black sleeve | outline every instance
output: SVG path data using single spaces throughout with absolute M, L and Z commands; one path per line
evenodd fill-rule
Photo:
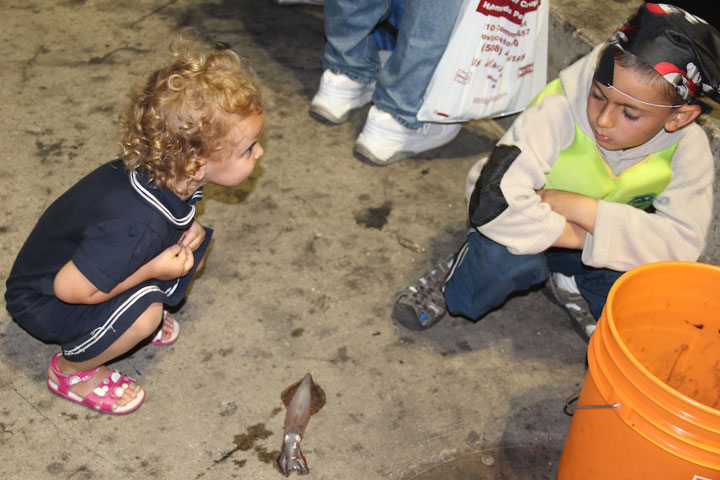
M 500 188 L 500 183 L 506 171 L 519 155 L 521 151 L 517 146 L 497 145 L 492 152 L 488 161 L 478 178 L 469 202 L 469 209 L 470 221 L 474 227 L 478 227 L 488 223 L 502 213 L 508 206 Z

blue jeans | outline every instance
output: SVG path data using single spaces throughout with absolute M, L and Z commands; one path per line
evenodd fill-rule
M 487 238 L 473 229 L 469 232 L 467 241 L 456 254 L 454 263 L 443 289 L 449 313 L 459 315 L 475 320 L 494 308 L 501 305 L 513 292 L 524 291 L 547 280 L 549 272 L 557 272 L 574 277 L 579 290 L 588 303 L 592 314 L 596 319 L 600 317 L 610 289 L 613 284 L 624 272 L 589 267 L 581 263 L 581 252 L 575 250 L 555 249 L 532 255 L 512 255 L 506 247 Z
M 419 128 L 423 124 L 416 118 L 427 86 L 447 44 L 458 13 L 463 0 L 404 0 L 396 44 L 392 54 L 385 65 L 381 69 L 377 45 L 373 32 L 378 24 L 389 17 L 392 12 L 392 0 L 326 0 L 324 10 L 324 27 L 327 42 L 322 59 L 323 68 L 345 75 L 354 80 L 364 83 L 376 79 L 377 85 L 372 101 L 380 110 L 390 113 L 395 119 L 408 128 Z

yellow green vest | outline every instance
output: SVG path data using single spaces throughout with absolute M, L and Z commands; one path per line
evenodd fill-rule
M 593 138 L 586 134 L 576 124 L 573 144 L 561 151 L 551 170 L 546 176 L 547 184 L 542 188 L 563 190 L 581 194 L 590 197 L 618 203 L 625 203 L 644 210 L 651 205 L 655 199 L 669 184 L 672 176 L 671 161 L 677 147 L 677 143 L 663 150 L 651 154 L 638 163 L 615 175 L 600 154 Z M 559 78 L 549 83 L 530 104 L 535 104 L 548 94 L 565 94 Z

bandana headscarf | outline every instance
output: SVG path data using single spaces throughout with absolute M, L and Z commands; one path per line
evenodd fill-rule
M 706 96 L 720 103 L 720 32 L 705 21 L 676 6 L 664 4 L 648 3 L 641 7 L 636 15 L 624 23 L 608 40 L 609 45 L 635 55 L 649 65 L 674 87 L 677 92 L 686 102 L 703 104 L 696 99 Z M 611 86 L 613 82 L 614 63 L 612 49 L 607 47 L 599 63 L 595 78 L 603 84 Z

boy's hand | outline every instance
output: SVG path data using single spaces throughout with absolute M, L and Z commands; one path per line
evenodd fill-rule
M 160 280 L 173 280 L 181 277 L 187 274 L 194 265 L 194 256 L 190 247 L 180 244 L 175 244 L 166 249 L 148 263 L 148 267 L 154 272 L 153 277 Z
M 589 233 L 593 235 L 595 221 L 597 214 L 598 204 L 598 200 L 580 194 L 559 190 L 548 189 L 546 190 L 538 190 L 537 194 L 541 197 L 542 201 L 549 204 L 552 210 L 565 217 L 567 221 L 572 223 L 582 228 Z
M 190 226 L 184 231 L 179 240 L 180 244 L 188 247 L 193 251 L 197 250 L 204 240 L 206 235 L 205 228 L 195 219 Z

